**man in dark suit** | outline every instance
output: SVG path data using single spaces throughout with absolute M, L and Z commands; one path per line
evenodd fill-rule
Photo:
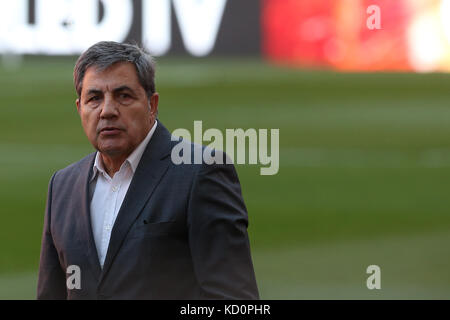
M 171 151 L 175 144 L 184 143 L 191 150 L 202 147 L 183 141 L 176 141 L 157 118 L 158 97 L 154 84 L 154 64 L 150 56 L 136 46 L 111 42 L 100 42 L 88 49 L 77 61 L 74 72 L 74 80 L 78 96 L 76 103 L 84 131 L 97 152 L 92 153 L 76 163 L 56 172 L 50 179 L 44 224 L 37 293 L 38 299 L 259 299 L 251 257 L 247 231 L 248 219 L 237 175 L 233 165 L 219 161 L 213 164 L 175 164 L 171 159 Z M 215 158 L 225 156 L 216 151 Z

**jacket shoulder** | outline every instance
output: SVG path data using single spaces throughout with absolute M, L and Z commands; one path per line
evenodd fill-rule
M 80 175 L 81 172 L 85 172 L 84 170 L 88 169 L 92 164 L 95 158 L 95 156 L 96 152 L 92 152 L 92 153 L 88 155 L 76 162 L 71 164 L 64 168 L 59 170 L 55 173 L 55 180 L 58 180 L 63 179 L 67 182 L 67 179 L 76 178 Z

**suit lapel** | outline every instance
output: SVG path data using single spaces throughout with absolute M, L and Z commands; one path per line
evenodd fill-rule
M 90 179 L 92 175 L 92 169 L 95 158 L 95 152 L 91 154 L 80 169 L 81 173 L 80 175 L 81 179 L 81 186 L 84 186 L 84 190 L 81 193 L 81 215 L 82 233 L 81 231 L 82 238 L 82 242 L 87 244 L 87 256 L 89 264 L 96 279 L 100 279 L 101 269 L 92 230 L 90 212 L 90 202 L 89 191 Z
M 127 233 L 131 226 L 137 218 L 143 207 L 150 197 L 167 170 L 170 162 L 170 157 L 168 157 L 171 151 L 171 136 L 168 130 L 158 121 L 157 127 L 144 152 L 140 161 L 118 214 L 112 231 L 108 249 L 100 281 L 102 281 L 107 273 L 117 253 L 120 248 Z

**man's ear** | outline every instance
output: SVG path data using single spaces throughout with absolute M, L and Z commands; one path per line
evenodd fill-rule
M 150 105 L 151 111 L 150 109 L 152 116 L 154 116 L 156 119 L 157 111 L 158 111 L 159 95 L 156 91 L 150 98 Z
M 76 105 L 78 113 L 80 114 L 80 100 L 78 97 L 76 100 Z

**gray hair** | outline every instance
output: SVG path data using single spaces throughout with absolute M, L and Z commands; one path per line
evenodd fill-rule
M 155 72 L 155 62 L 151 55 L 137 45 L 119 43 L 111 41 L 102 41 L 93 45 L 84 52 L 78 59 L 75 65 L 73 76 L 74 78 L 74 83 L 78 97 L 81 97 L 82 83 L 87 69 L 92 66 L 96 67 L 100 71 L 106 69 L 112 65 L 119 62 L 129 62 L 134 64 L 139 81 L 149 99 L 155 92 L 155 84 L 154 80 Z

